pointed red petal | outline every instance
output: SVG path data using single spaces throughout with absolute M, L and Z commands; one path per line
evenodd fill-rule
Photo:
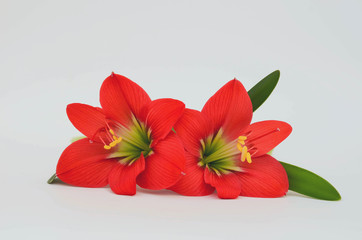
M 253 159 L 251 164 L 245 163 L 242 165 L 244 172 L 238 174 L 242 185 L 241 191 L 240 195 L 245 196 L 252 197 L 256 197 L 271 198 L 284 196 L 288 190 L 289 185 L 287 175 L 283 167 L 277 160 L 272 157 L 268 155 L 264 155 Z
M 76 128 L 82 133 L 89 138 L 92 138 L 97 131 L 101 128 L 105 126 L 105 116 L 99 108 L 94 107 L 84 104 L 76 103 L 67 105 L 67 114 L 69 119 Z
M 144 106 L 148 104 L 151 100 L 147 94 L 140 86 L 133 82 L 129 79 L 123 76 L 116 74 L 112 73 L 103 83 L 100 92 L 100 101 L 103 109 L 107 117 L 117 121 L 123 125 L 127 125 L 131 120 L 133 114 L 138 120 L 141 116 L 141 112 Z
M 211 97 L 207 102 L 201 111 L 213 120 L 213 132 L 217 131 L 221 128 L 223 129 L 225 134 L 228 138 L 233 140 L 239 136 L 242 131 L 250 124 L 252 117 L 252 104 L 247 92 L 244 87 L 237 79 L 230 81 L 226 84 Z
M 240 193 L 241 185 L 239 179 L 237 175 L 231 172 L 230 173 L 219 176 L 208 169 L 206 168 L 204 172 L 204 176 L 205 182 L 215 187 L 219 198 L 226 199 L 233 199 L 238 197 Z
M 146 158 L 146 166 L 144 171 L 138 176 L 137 181 L 138 185 L 144 188 L 156 190 L 168 188 L 177 182 L 181 178 L 181 173 L 184 169 L 185 165 L 185 155 L 183 146 L 180 139 L 172 132 L 165 139 L 158 142 L 153 148 L 153 154 L 152 154 Z
M 120 195 L 136 195 L 136 179 L 139 174 L 145 169 L 145 160 L 142 154 L 139 159 L 134 162 L 130 165 L 125 165 L 119 162 L 113 168 L 109 175 L 109 184 L 113 192 Z
M 257 122 L 249 126 L 248 132 L 250 129 L 251 133 L 248 136 L 246 143 L 248 147 L 249 143 L 254 146 L 250 153 L 256 152 L 253 157 L 261 156 L 267 153 L 281 143 L 285 139 L 289 136 L 292 131 L 292 127 L 286 122 L 270 120 L 271 121 L 265 121 Z
M 174 125 L 179 119 L 183 113 L 185 108 L 185 104 L 180 101 L 172 99 L 159 99 L 151 102 L 148 107 L 148 112 L 146 121 L 146 125 L 151 129 L 151 134 L 153 139 L 157 141 L 162 139 L 166 137 L 172 129 Z
M 200 155 L 201 144 L 200 141 L 201 139 L 205 139 L 210 133 L 212 125 L 208 121 L 206 116 L 200 112 L 195 110 L 189 109 L 185 109 L 184 113 L 177 123 L 175 124 L 174 128 L 177 134 L 183 142 L 185 149 L 193 155 L 199 157 Z
M 204 178 L 204 173 L 205 169 L 198 166 L 198 158 L 194 156 L 187 152 L 186 153 L 186 164 L 184 172 L 185 173 L 177 183 L 168 189 L 178 193 L 182 195 L 191 196 L 203 196 L 208 195 L 214 192 L 214 188 L 208 184 L 205 183 Z
M 58 162 L 56 173 L 59 179 L 69 184 L 77 186 L 88 187 L 102 187 L 108 184 L 108 175 L 115 163 L 115 160 L 106 159 L 109 154 L 103 147 L 103 144 L 97 143 L 89 143 L 89 139 L 82 139 L 73 143 L 64 150 Z

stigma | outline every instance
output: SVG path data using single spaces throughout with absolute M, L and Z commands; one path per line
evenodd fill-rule
M 249 164 L 252 163 L 251 156 L 245 143 L 245 142 L 247 139 L 247 137 L 245 136 L 239 136 L 237 140 L 237 147 L 238 149 L 241 153 L 241 161 L 243 162 L 247 161 Z
M 105 144 L 104 147 L 104 149 L 108 150 L 115 146 L 122 141 L 122 137 L 117 137 L 112 129 L 109 129 L 109 133 L 111 134 L 112 141 L 108 144 L 110 145 Z

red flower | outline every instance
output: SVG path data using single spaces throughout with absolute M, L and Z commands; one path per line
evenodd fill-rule
M 68 105 L 67 110 L 68 117 L 74 126 L 88 138 L 80 140 L 73 143 L 64 150 L 58 162 L 56 173 L 61 180 L 72 185 L 86 187 L 102 187 L 108 184 L 116 194 L 132 195 L 136 194 L 136 183 L 142 187 L 155 190 L 169 187 L 179 180 L 184 169 L 185 161 L 184 147 L 179 139 L 171 130 L 184 111 L 185 106 L 182 102 L 171 99 L 160 99 L 152 101 L 144 90 L 135 83 L 123 76 L 112 73 L 103 83 L 100 92 L 100 102 L 103 109 L 77 103 Z
M 235 79 L 229 82 L 208 100 L 201 112 L 194 110 L 186 109 L 183 115 L 174 128 L 182 140 L 186 150 L 186 162 L 185 175 L 170 189 L 183 195 L 198 196 L 211 194 L 216 188 L 219 198 L 235 198 L 240 195 L 254 197 L 279 197 L 285 195 L 288 189 L 288 181 L 286 173 L 281 164 L 267 153 L 281 142 L 290 134 L 292 129 L 290 125 L 284 122 L 276 121 L 266 121 L 250 124 L 252 117 L 252 106 L 249 96 L 242 84 Z

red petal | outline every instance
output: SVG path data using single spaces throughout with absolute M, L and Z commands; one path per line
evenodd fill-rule
M 153 154 L 152 154 L 146 158 L 146 166 L 144 171 L 138 176 L 137 181 L 138 185 L 144 188 L 156 190 L 168 188 L 177 182 L 181 178 L 181 173 L 184 169 L 185 165 L 185 155 L 183 146 L 180 139 L 172 132 L 165 139 L 158 142 L 153 148 Z
M 86 187 L 102 187 L 108 184 L 108 175 L 115 163 L 115 161 L 110 159 L 106 159 L 109 154 L 109 152 L 103 148 L 103 144 L 97 143 L 89 143 L 89 139 L 82 139 L 73 143 L 64 150 L 58 162 L 56 173 L 61 180 L 72 185 Z
M 175 125 L 174 128 L 177 134 L 182 140 L 184 145 L 188 152 L 189 152 L 195 156 L 200 157 L 200 151 L 201 147 L 200 140 L 206 138 L 210 133 L 212 125 L 208 121 L 206 116 L 200 112 L 195 110 L 189 109 L 185 109 L 184 113 L 180 119 Z
M 119 162 L 116 164 L 112 170 L 109 175 L 109 184 L 113 192 L 120 195 L 135 195 L 136 193 L 136 179 L 139 174 L 145 169 L 145 160 L 142 154 L 139 159 L 134 162 L 130 165 L 125 165 Z
M 253 158 L 252 164 L 244 163 L 242 165 L 244 172 L 239 173 L 239 178 L 242 186 L 240 195 L 244 196 L 253 197 L 262 197 L 267 198 L 280 197 L 285 195 L 288 190 L 289 185 L 287 175 L 284 169 L 280 163 L 275 159 L 269 155 L 264 155 L 257 158 Z
M 204 173 L 205 169 L 197 165 L 198 163 L 198 158 L 194 156 L 187 152 L 186 153 L 186 165 L 184 170 L 185 174 L 177 183 L 169 188 L 169 189 L 178 193 L 182 195 L 191 196 L 203 196 L 208 195 L 214 192 L 214 188 L 208 184 L 205 183 L 204 178 Z
M 201 111 L 213 120 L 213 132 L 217 132 L 221 128 L 223 129 L 226 136 L 233 140 L 239 136 L 242 131 L 250 124 L 252 117 L 252 104 L 247 92 L 242 84 L 238 80 L 234 79 L 226 84 L 211 97 L 207 102 Z
M 106 116 L 126 126 L 131 120 L 133 114 L 137 119 L 141 119 L 141 112 L 144 106 L 148 104 L 151 100 L 147 94 L 140 86 L 133 82 L 129 79 L 123 76 L 116 74 L 112 73 L 103 83 L 100 92 L 100 101 Z
M 271 121 L 267 121 L 257 122 L 251 125 L 248 130 L 252 130 L 248 137 L 245 144 L 249 147 L 250 143 L 253 147 L 250 153 L 257 152 L 252 156 L 256 157 L 261 156 L 267 153 L 281 143 L 285 139 L 289 136 L 292 131 L 292 127 L 286 122 L 270 120 Z
M 156 140 L 156 142 L 166 137 L 172 129 L 174 125 L 179 119 L 183 113 L 185 108 L 185 104 L 180 101 L 172 99 L 159 99 L 151 102 L 148 107 L 148 112 L 146 121 L 146 125 L 151 129 L 151 133 L 153 140 Z
M 205 182 L 215 187 L 219 198 L 226 199 L 233 199 L 238 197 L 240 193 L 241 185 L 239 179 L 237 175 L 231 172 L 230 173 L 219 176 L 208 169 L 206 168 L 204 172 L 204 176 Z
M 105 117 L 101 110 L 98 108 L 87 105 L 85 104 L 76 103 L 67 105 L 67 114 L 69 119 L 76 128 L 82 133 L 89 138 L 92 138 L 97 131 L 105 126 Z

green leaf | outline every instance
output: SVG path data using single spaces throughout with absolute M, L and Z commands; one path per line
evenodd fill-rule
M 274 89 L 278 82 L 280 75 L 280 71 L 276 70 L 257 83 L 254 87 L 249 90 L 248 93 L 252 103 L 253 107 L 253 111 L 256 111 L 265 101 L 270 95 Z
M 56 173 L 52 175 L 47 182 L 49 184 L 53 183 L 53 181 L 57 178 Z
M 341 199 L 341 197 L 337 190 L 327 181 L 321 177 L 314 173 L 307 170 L 284 162 L 280 162 L 285 169 L 288 176 L 289 184 L 289 189 L 302 194 L 315 198 L 325 200 L 336 201 Z

